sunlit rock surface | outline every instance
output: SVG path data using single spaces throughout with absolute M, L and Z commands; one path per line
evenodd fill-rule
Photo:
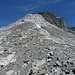
M 66 32 L 66 31 L 56 26 L 45 20 L 45 19 L 42 15 L 38 14 L 29 14 L 15 22 L 7 26 L 0 29 L 0 75 L 75 75 L 75 36 L 74 34 L 70 32 Z

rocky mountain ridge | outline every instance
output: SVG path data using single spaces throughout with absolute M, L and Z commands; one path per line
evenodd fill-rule
M 52 24 L 57 26 L 58 27 L 63 28 L 67 28 L 66 23 L 64 19 L 65 18 L 58 17 L 52 12 L 40 12 L 39 14 L 43 16 L 45 19 L 47 21 Z
M 69 32 L 68 32 L 62 28 L 58 27 L 57 26 L 52 24 L 45 19 L 42 15 L 38 14 L 30 14 L 23 17 L 17 21 L 7 26 L 0 29 L 0 75 L 75 75 L 75 35 L 73 33 Z M 61 24 L 57 22 L 55 22 L 58 24 Z M 54 23 L 53 20 L 52 23 Z M 63 25 L 61 26 L 64 27 Z M 66 23 L 62 23 L 64 24 Z
M 58 27 L 63 29 L 67 29 L 69 31 L 75 33 L 72 31 L 75 31 L 75 27 L 71 27 L 67 26 L 66 22 L 65 22 L 64 18 L 56 16 L 54 12 L 39 12 L 41 13 L 37 13 L 43 16 L 45 20 L 54 25 Z

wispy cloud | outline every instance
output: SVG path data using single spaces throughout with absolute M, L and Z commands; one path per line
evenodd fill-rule
M 53 3 L 58 3 L 62 1 L 63 0 L 53 0 Z
M 51 3 L 55 4 L 61 2 L 63 0 L 29 0 L 32 2 L 28 4 L 27 4 L 24 6 L 19 6 L 15 7 L 17 8 L 24 11 L 28 11 L 37 10 L 42 7 L 44 7 Z

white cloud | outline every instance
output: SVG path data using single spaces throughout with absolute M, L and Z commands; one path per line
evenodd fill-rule
M 58 3 L 62 1 L 63 0 L 53 0 L 53 3 Z
M 51 3 L 55 4 L 61 2 L 63 0 L 29 0 L 32 2 L 28 4 L 27 4 L 24 6 L 19 6 L 15 8 L 17 8 L 24 11 L 28 11 L 37 10 L 42 7 L 44 7 Z

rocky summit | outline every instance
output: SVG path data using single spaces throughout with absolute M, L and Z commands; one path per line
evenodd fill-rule
M 38 13 L 43 16 L 45 20 L 52 24 L 57 26 L 58 27 L 63 28 L 67 28 L 66 23 L 64 19 L 60 17 L 58 17 L 52 12 L 40 12 L 42 13 Z
M 48 12 L 47 14 L 46 12 L 44 13 L 29 14 L 24 17 L 23 17 L 17 21 L 11 24 L 0 29 L 0 75 L 75 75 L 75 34 L 71 32 L 69 32 L 70 30 L 69 28 L 68 30 L 65 22 L 64 19 L 54 16 L 54 14 Z

